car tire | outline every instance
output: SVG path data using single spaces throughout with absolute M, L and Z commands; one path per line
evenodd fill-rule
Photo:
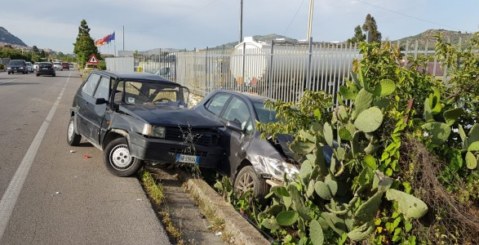
M 143 163 L 141 160 L 131 156 L 127 140 L 124 138 L 117 138 L 109 142 L 104 152 L 104 160 L 107 167 L 109 171 L 113 174 L 117 176 L 124 177 L 130 176 L 135 174 L 142 165 Z
M 252 165 L 247 165 L 240 169 L 234 181 L 234 191 L 238 194 L 243 193 L 249 190 L 253 190 L 253 197 L 259 200 L 263 200 L 269 190 L 269 187 L 265 180 L 259 176 L 258 176 Z
M 55 74 L 51 75 L 54 77 L 57 75 Z
M 80 143 L 81 139 L 81 135 L 77 134 L 75 131 L 74 117 L 72 116 L 70 119 L 67 130 L 67 143 L 71 146 L 78 146 Z
M 36 74 L 37 78 L 39 75 L 40 74 Z

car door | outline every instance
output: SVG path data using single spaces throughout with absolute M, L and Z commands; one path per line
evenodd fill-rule
M 235 124 L 240 127 L 241 130 L 235 129 L 228 127 L 223 128 L 224 131 L 226 152 L 228 159 L 228 166 L 225 170 L 231 177 L 235 177 L 235 172 L 237 168 L 246 157 L 246 153 L 248 149 L 254 130 L 253 119 L 252 114 L 246 101 L 237 96 L 233 96 L 222 112 L 220 116 L 224 123 L 229 123 Z
M 102 122 L 106 111 L 107 105 L 104 101 L 108 101 L 110 86 L 110 81 L 109 77 L 102 76 L 98 74 L 92 73 L 84 84 L 80 93 L 77 99 L 78 103 L 78 117 L 77 128 L 80 134 L 88 139 L 95 144 L 99 144 L 99 136 Z M 103 103 L 97 104 L 97 100 L 102 98 L 104 99 Z

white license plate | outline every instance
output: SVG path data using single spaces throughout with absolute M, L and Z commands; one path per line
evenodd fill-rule
M 177 154 L 176 157 L 176 162 L 183 163 L 199 164 L 200 160 L 200 157 L 198 156 L 191 155 Z

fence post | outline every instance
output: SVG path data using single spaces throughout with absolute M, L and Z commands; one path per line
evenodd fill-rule
M 246 48 L 246 44 L 247 43 L 243 42 L 243 50 L 242 55 L 243 53 L 242 60 L 242 83 L 244 86 L 245 82 L 245 58 Z M 237 89 L 239 89 L 239 91 L 241 91 L 241 87 Z
M 205 56 L 205 86 L 204 93 L 205 97 L 206 95 L 210 90 L 210 82 L 208 78 L 208 47 L 206 47 Z
M 306 90 L 311 90 L 311 75 L 312 51 L 312 45 L 313 39 L 311 36 L 309 39 L 309 50 L 308 59 L 307 76 L 308 76 L 307 79 Z
M 273 94 L 273 87 L 272 89 L 273 83 L 273 77 L 272 79 L 273 71 L 273 63 L 274 51 L 274 47 L 275 43 L 273 38 L 271 45 L 270 60 L 269 74 L 268 75 L 269 78 L 267 92 L 268 90 L 267 96 L 270 98 L 272 98 Z

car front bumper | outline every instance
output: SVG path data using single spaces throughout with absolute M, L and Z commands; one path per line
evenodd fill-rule
M 219 146 L 212 146 L 190 145 L 183 142 L 173 141 L 163 139 L 151 138 L 147 138 L 142 135 L 134 133 L 129 135 L 129 145 L 131 154 L 135 157 L 144 160 L 162 163 L 176 163 L 178 154 L 185 155 L 190 155 L 199 157 L 198 166 L 204 168 L 212 168 L 216 169 L 225 156 L 224 150 Z

